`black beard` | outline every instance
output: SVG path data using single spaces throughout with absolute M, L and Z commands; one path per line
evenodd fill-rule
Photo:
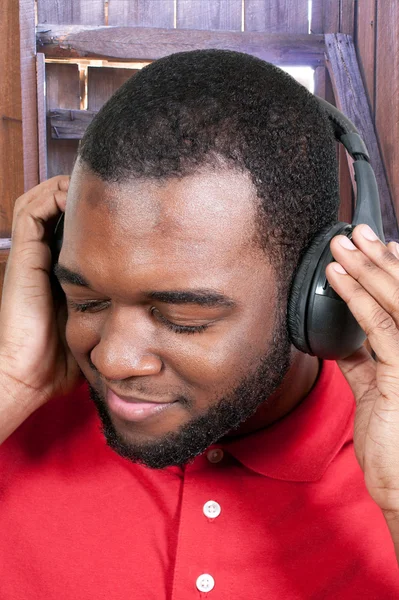
M 236 428 L 256 412 L 257 408 L 276 391 L 290 368 L 291 360 L 291 345 L 286 327 L 286 315 L 281 314 L 277 320 L 273 334 L 272 348 L 261 358 L 255 371 L 244 376 L 236 387 L 228 391 L 221 397 L 212 402 L 206 412 L 185 424 L 177 431 L 171 432 L 151 443 L 127 443 L 117 432 L 113 424 L 104 400 L 89 384 L 90 396 L 96 407 L 102 423 L 102 431 L 107 441 L 107 445 L 121 456 L 133 462 L 142 464 L 153 469 L 160 469 L 170 466 L 181 466 L 193 460 L 197 455 L 201 454 L 212 444 Z M 184 403 L 190 405 L 191 401 L 185 398 L 179 398 Z

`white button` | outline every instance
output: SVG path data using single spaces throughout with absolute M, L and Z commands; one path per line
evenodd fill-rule
M 221 512 L 221 506 L 215 501 L 211 500 L 207 502 L 206 502 L 203 508 L 204 515 L 209 518 L 215 518 L 219 516 Z
M 215 582 L 212 576 L 208 574 L 202 574 L 197 578 L 196 582 L 196 586 L 199 591 L 204 592 L 208 592 L 212 590 L 215 584 Z
M 207 456 L 208 460 L 212 463 L 216 463 L 220 462 L 223 458 L 224 454 L 222 449 L 218 448 L 215 448 L 208 451 Z

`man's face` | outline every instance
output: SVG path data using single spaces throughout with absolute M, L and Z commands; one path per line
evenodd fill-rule
M 68 196 L 63 246 L 58 263 L 85 279 L 86 285 L 63 283 L 68 303 L 67 342 L 89 384 L 92 398 L 98 410 L 108 444 L 122 456 L 154 468 L 185 463 L 250 417 L 279 386 L 290 366 L 290 344 L 286 333 L 285 306 L 279 305 L 274 273 L 263 252 L 253 241 L 255 232 L 255 195 L 248 176 L 233 170 L 215 172 L 209 169 L 194 175 L 161 183 L 148 180 L 107 184 L 77 164 L 74 170 Z M 133 412 L 131 403 L 116 406 L 109 390 L 136 400 L 168 403 L 164 410 L 150 414 Z M 86 305 L 83 312 L 74 305 Z

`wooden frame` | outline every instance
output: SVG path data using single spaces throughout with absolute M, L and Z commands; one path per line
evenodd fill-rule
M 81 139 L 87 127 L 97 113 L 97 111 L 60 109 L 54 109 L 47 112 L 50 123 L 51 137 L 54 139 Z
M 20 1 L 19 19 L 20 31 L 20 67 L 21 85 L 22 119 L 23 155 L 24 189 L 26 191 L 36 185 L 39 181 L 38 164 L 38 143 L 37 106 L 36 70 L 35 51 L 35 6 L 32 0 Z
M 59 58 L 72 58 L 89 56 L 96 57 L 116 58 L 122 60 L 155 60 L 176 52 L 212 48 L 227 49 L 250 53 L 273 64 L 291 66 L 298 65 L 319 66 L 324 64 L 324 35 L 269 34 L 260 32 L 254 32 L 164 29 L 157 28 L 111 27 L 91 27 L 48 25 L 37 25 L 37 49 L 48 57 Z
M 47 127 L 46 118 L 46 97 L 44 92 L 45 90 L 45 58 L 43 53 L 37 53 L 36 60 L 37 93 L 37 108 L 38 130 L 38 155 L 39 181 L 41 182 L 47 180 L 47 135 L 46 131 Z

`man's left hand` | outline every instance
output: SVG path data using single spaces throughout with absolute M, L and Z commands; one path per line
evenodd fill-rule
M 382 510 L 393 538 L 397 557 L 399 563 L 399 245 L 391 241 L 387 246 L 379 240 L 368 226 L 362 224 L 354 228 L 352 249 L 350 239 L 340 235 L 334 237 L 330 246 L 335 262 L 327 266 L 326 273 L 329 283 L 347 304 L 352 313 L 366 334 L 371 347 L 377 358 L 376 362 L 364 346 L 347 358 L 336 362 L 354 393 L 356 408 L 354 435 L 354 448 L 357 459 L 363 471 L 368 492 Z M 340 266 L 344 273 L 337 271 Z

